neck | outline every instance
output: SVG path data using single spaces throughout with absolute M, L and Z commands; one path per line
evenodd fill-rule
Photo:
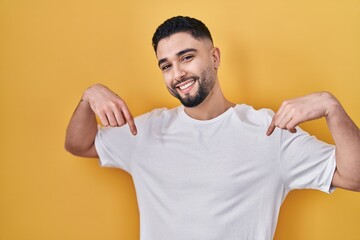
M 224 96 L 219 85 L 218 81 L 217 80 L 213 88 L 213 89 L 202 103 L 195 107 L 190 108 L 186 107 L 185 108 L 185 112 L 191 117 L 198 120 L 209 120 L 216 117 L 220 115 L 226 111 L 231 107 L 235 107 L 235 104 L 227 100 Z

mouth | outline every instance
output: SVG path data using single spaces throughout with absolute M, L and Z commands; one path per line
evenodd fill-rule
M 191 89 L 193 85 L 196 81 L 196 79 L 190 79 L 192 80 L 185 81 L 176 85 L 175 84 L 175 88 L 180 90 L 183 94 L 188 93 Z
M 188 88 L 192 85 L 194 84 L 195 80 L 190 81 L 188 82 L 177 86 L 179 89 L 184 90 Z

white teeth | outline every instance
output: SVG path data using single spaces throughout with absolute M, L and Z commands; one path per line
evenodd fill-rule
M 184 85 L 178 87 L 182 90 L 187 89 L 189 87 L 194 84 L 195 81 L 192 81 Z

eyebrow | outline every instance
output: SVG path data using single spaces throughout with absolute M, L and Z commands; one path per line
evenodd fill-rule
M 176 56 L 178 56 L 178 57 L 186 53 L 191 52 L 197 52 L 198 50 L 194 48 L 189 48 L 185 49 L 177 53 L 176 52 Z M 162 58 L 164 59 L 160 59 L 158 62 L 158 66 L 159 66 L 163 63 L 169 60 L 166 58 Z

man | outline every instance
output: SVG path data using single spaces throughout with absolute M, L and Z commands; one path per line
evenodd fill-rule
M 159 26 L 153 37 L 153 47 L 169 93 L 181 101 L 182 106 L 172 109 L 158 109 L 134 119 L 124 101 L 105 86 L 95 85 L 86 90 L 68 126 L 65 146 L 67 150 L 76 155 L 86 157 L 99 157 L 102 165 L 121 168 L 131 174 L 135 185 L 140 213 L 141 240 L 180 239 L 273 239 L 280 206 L 288 192 L 294 189 L 311 188 L 330 193 L 336 187 L 360 191 L 360 130 L 348 116 L 337 99 L 329 93 L 321 92 L 284 102 L 276 114 L 266 109 L 256 110 L 244 104 L 235 104 L 227 100 L 222 93 L 217 75 L 220 64 L 220 50 L 213 46 L 212 38 L 207 28 L 201 21 L 187 17 L 173 17 Z M 331 146 L 312 137 L 297 127 L 300 122 L 325 117 L 336 146 Z M 96 114 L 105 127 L 97 128 Z

